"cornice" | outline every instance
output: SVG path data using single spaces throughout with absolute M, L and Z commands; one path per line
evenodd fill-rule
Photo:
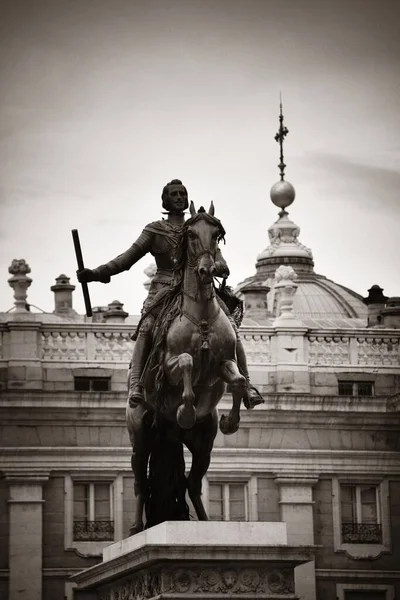
M 388 451 L 342 450 L 220 448 L 216 447 L 212 453 L 210 472 L 229 473 L 270 473 L 276 477 L 292 476 L 305 477 L 317 477 L 323 474 L 329 475 L 354 474 L 355 466 L 358 474 L 400 476 L 400 453 Z M 54 471 L 70 473 L 76 471 L 102 472 L 107 470 L 130 473 L 131 447 L 30 447 L 20 448 L 2 447 L 0 453 L 3 473 L 25 473 L 29 470 L 32 475 L 43 472 L 44 468 L 49 472 Z M 189 452 L 185 450 L 185 457 L 189 458 Z

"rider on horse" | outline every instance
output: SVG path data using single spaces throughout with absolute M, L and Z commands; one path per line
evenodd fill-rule
M 143 230 L 139 237 L 128 250 L 107 263 L 94 269 L 84 269 L 77 273 L 79 282 L 99 281 L 107 284 L 112 276 L 129 269 L 139 260 L 150 252 L 155 258 L 157 266 L 157 271 L 151 282 L 149 293 L 142 310 L 144 317 L 141 321 L 134 348 L 131 363 L 129 398 L 130 403 L 144 403 L 143 387 L 141 382 L 143 374 L 152 346 L 152 333 L 158 308 L 154 306 L 154 299 L 160 291 L 170 287 L 173 281 L 173 275 L 176 262 L 176 251 L 185 220 L 185 211 L 188 207 L 188 196 L 187 191 L 180 180 L 175 179 L 165 186 L 162 193 L 162 205 L 167 214 L 167 218 L 150 223 Z M 247 389 L 243 402 L 248 409 L 260 404 L 263 400 L 259 393 L 250 383 L 246 357 L 237 327 L 231 314 L 223 300 L 219 297 L 219 303 L 229 318 L 237 336 L 236 354 L 239 369 L 246 379 Z M 229 274 L 229 269 L 218 247 L 215 263 L 216 270 L 215 276 L 226 279 Z M 147 312 L 151 304 L 152 312 Z

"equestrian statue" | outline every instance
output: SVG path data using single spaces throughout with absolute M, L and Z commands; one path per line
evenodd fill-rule
M 149 252 L 155 257 L 157 270 L 151 282 L 148 296 L 144 303 L 140 320 L 133 338 L 135 342 L 128 377 L 127 425 L 132 447 L 131 463 L 135 481 L 136 509 L 131 535 L 166 520 L 189 520 L 190 516 L 186 498 L 187 491 L 199 521 L 208 518 L 201 499 L 202 479 L 209 467 L 212 449 L 218 426 L 217 406 L 228 386 L 232 396 L 232 407 L 228 415 L 220 417 L 219 428 L 224 435 L 238 431 L 241 401 L 248 410 L 263 402 L 263 398 L 250 382 L 245 352 L 238 331 L 243 313 L 242 303 L 226 284 L 229 270 L 218 243 L 224 239 L 225 232 L 220 220 L 215 217 L 213 202 L 207 212 L 202 206 L 196 211 L 194 204 L 190 202 L 190 217 L 185 221 L 185 211 L 189 207 L 187 190 L 180 180 L 174 178 L 162 191 L 162 205 L 167 218 L 149 223 L 129 249 L 109 262 L 92 270 L 84 268 L 76 271 L 81 284 L 96 280 L 107 284 L 112 276 L 129 269 Z M 192 464 L 189 474 L 185 476 L 183 445 L 192 453 Z M 223 278 L 219 288 L 214 283 L 214 277 Z

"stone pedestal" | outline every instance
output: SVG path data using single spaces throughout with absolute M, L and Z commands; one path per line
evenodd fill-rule
M 243 523 L 223 522 L 166 522 L 108 547 L 103 552 L 103 562 L 74 576 L 78 589 L 87 591 L 89 595 L 95 593 L 98 600 L 130 599 L 139 600 L 164 597 L 172 600 L 180 598 L 185 600 L 205 597 L 209 600 L 231 597 L 240 598 L 282 599 L 286 598 L 295 599 L 294 567 L 314 559 L 314 546 L 288 546 L 285 523 L 272 523 L 250 522 Z

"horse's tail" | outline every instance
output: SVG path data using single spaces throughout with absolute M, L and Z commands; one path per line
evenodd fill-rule
M 164 423 L 158 428 L 159 434 L 151 452 L 149 464 L 148 495 L 145 503 L 146 523 L 146 529 L 167 520 L 190 520 L 189 509 L 186 500 L 186 492 L 187 486 L 185 474 L 185 465 L 182 442 L 172 435 L 169 427 Z

